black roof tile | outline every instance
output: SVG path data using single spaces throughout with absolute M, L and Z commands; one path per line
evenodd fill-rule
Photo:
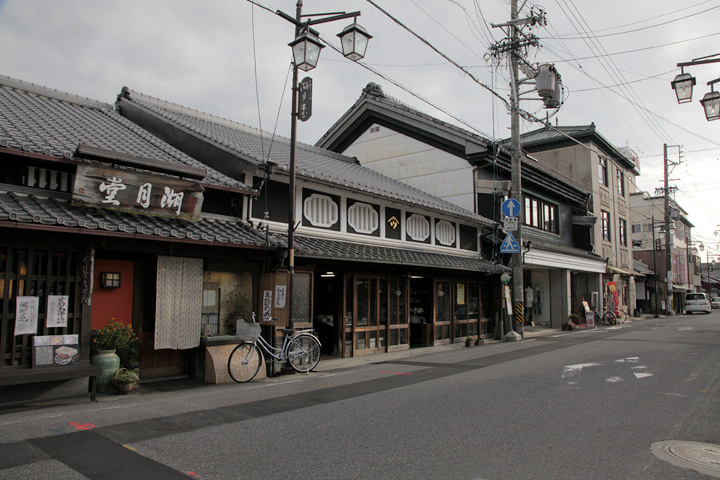
M 389 200 L 402 202 L 408 205 L 422 206 L 428 209 L 467 219 L 480 224 L 490 226 L 492 221 L 458 206 L 360 165 L 355 159 L 297 141 L 296 156 L 296 176 L 315 180 L 378 196 Z M 271 135 L 251 127 L 152 97 L 124 88 L 119 101 L 130 101 L 169 123 L 192 132 L 205 141 L 222 146 L 229 151 L 256 166 L 263 164 L 265 159 L 277 165 L 279 170 L 289 171 L 290 141 L 285 138 Z
M 21 193 L 9 190 L 5 185 L 0 191 L 0 221 L 13 222 L 19 224 L 31 224 L 47 226 L 46 230 L 73 228 L 84 230 L 102 230 L 115 235 L 133 237 L 138 233 L 151 239 L 166 239 L 171 237 L 211 243 L 218 243 L 234 246 L 250 246 L 257 247 L 268 246 L 272 249 L 286 244 L 270 235 L 266 241 L 265 234 L 257 231 L 245 223 L 228 219 L 202 217 L 197 223 L 156 216 L 141 215 L 97 208 L 72 206 L 70 202 L 70 195 L 52 193 Z
M 243 183 L 214 170 L 159 139 L 136 124 L 128 120 L 115 111 L 112 104 L 96 101 L 3 76 L 0 76 L 0 147 L 67 159 L 73 158 L 74 153 L 79 144 L 87 145 L 175 164 L 205 169 L 207 174 L 203 181 L 206 185 L 227 187 L 242 190 L 250 190 Z

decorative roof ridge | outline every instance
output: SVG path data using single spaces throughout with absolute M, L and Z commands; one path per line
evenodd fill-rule
M 96 100 L 70 93 L 61 91 L 40 85 L 3 75 L 0 75 L 0 85 L 15 89 L 20 90 L 54 99 L 71 103 L 91 108 L 106 110 L 113 110 L 113 105 L 109 103 Z
M 118 96 L 118 100 L 123 97 L 153 105 L 179 113 L 189 115 L 201 119 L 209 121 L 233 128 L 238 128 L 252 134 L 259 135 L 262 133 L 259 129 L 243 124 L 239 122 L 188 107 L 132 90 L 125 85 Z
M 466 129 L 440 119 L 430 114 L 420 110 L 392 96 L 385 94 L 380 85 L 370 82 L 363 90 L 360 100 L 368 97 L 372 97 L 378 101 L 399 107 L 414 115 L 419 116 L 431 122 L 453 130 L 459 133 L 470 136 L 490 144 L 494 141 L 478 133 L 472 132 Z
M 240 131 L 246 134 L 258 137 L 265 137 L 267 133 L 250 126 L 194 109 L 136 92 L 124 86 L 122 92 L 118 97 L 123 96 L 131 101 L 150 108 L 154 107 L 176 113 L 189 116 Z M 356 159 L 303 142 L 297 140 L 296 149 L 319 153 L 347 163 L 356 163 Z M 249 158 L 262 162 L 262 158 L 257 158 L 253 155 L 222 139 L 210 134 L 211 133 L 205 129 L 201 132 L 195 132 Z M 282 135 L 272 134 L 267 139 L 286 145 L 290 145 L 290 140 Z M 172 119 L 167 115 L 162 115 L 186 128 L 195 129 L 176 119 Z
M 146 141 L 167 154 L 183 165 L 195 167 L 200 163 L 207 172 L 207 176 L 200 182 L 211 186 L 213 185 L 206 182 L 206 178 L 221 175 L 223 178 L 222 185 L 234 188 L 245 189 L 249 187 L 242 182 L 236 180 L 197 160 L 158 138 L 158 137 L 142 127 L 119 114 L 114 110 L 105 113 L 114 121 L 115 121 L 125 128 L 138 135 Z

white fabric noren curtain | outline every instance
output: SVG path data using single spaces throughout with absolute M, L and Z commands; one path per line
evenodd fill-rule
M 158 256 L 155 328 L 155 349 L 187 349 L 199 346 L 200 341 L 201 327 L 203 280 L 203 260 L 199 258 L 191 258 L 168 256 Z

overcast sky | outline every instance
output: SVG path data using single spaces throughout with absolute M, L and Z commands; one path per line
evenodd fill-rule
M 286 136 L 290 135 L 289 72 L 291 53 L 287 44 L 294 39 L 294 26 L 271 12 L 280 9 L 294 17 L 296 0 L 256 0 L 270 11 L 243 0 L 101 0 L 0 0 L 0 74 L 113 104 L 123 85 L 136 91 Z M 720 228 L 720 121 L 707 122 L 698 100 L 711 89 L 705 84 L 720 76 L 720 63 L 685 69 L 698 79 L 692 103 L 678 105 L 669 83 L 680 71 L 675 64 L 718 53 L 720 0 L 603 0 L 528 0 L 520 16 L 536 6 L 546 10 L 547 26 L 531 30 L 540 38 L 541 47 L 527 52 L 531 63 L 554 63 L 561 75 L 567 98 L 559 111 L 545 111 L 539 101 L 522 101 L 521 108 L 560 125 L 596 125 L 600 134 L 618 147 L 627 146 L 639 154 L 642 174 L 637 181 L 639 188 L 653 194 L 663 178 L 663 144 L 682 146 L 682 163 L 672 168 L 671 183 L 679 188 L 675 198 L 689 214 L 695 238 L 711 248 L 710 254 L 720 254 L 716 229 Z M 478 81 L 507 99 L 507 65 L 487 58 L 490 44 L 503 38 L 502 30 L 489 26 L 509 20 L 509 0 L 325 0 L 304 0 L 303 14 L 361 10 L 360 22 L 373 36 L 364 61 L 372 71 L 347 60 L 330 48 L 324 48 L 317 68 L 307 74 L 313 78 L 313 118 L 298 125 L 298 140 L 312 144 L 355 102 L 368 82 L 378 83 L 386 93 L 426 113 L 495 139 L 509 137 L 509 116 L 503 104 L 486 89 L 378 9 L 375 4 L 471 73 Z M 342 20 L 315 26 L 325 41 L 338 47 L 337 33 L 351 21 Z M 523 132 L 541 127 L 538 123 L 522 122 Z M 680 148 L 670 148 L 670 159 L 678 162 Z

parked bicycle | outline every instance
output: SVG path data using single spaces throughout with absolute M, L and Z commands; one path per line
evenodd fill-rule
M 314 369 L 319 364 L 321 344 L 311 330 L 280 329 L 285 335 L 282 348 L 276 348 L 260 335 L 260 325 L 256 320 L 254 311 L 252 317 L 253 323 L 238 321 L 236 327 L 238 337 L 244 341 L 234 348 L 228 359 L 228 371 L 230 376 L 235 382 L 242 383 L 252 380 L 256 375 L 262 363 L 261 349 L 266 354 L 266 358 L 271 357 L 276 361 L 285 363 L 287 360 L 295 371 L 306 373 Z
M 619 323 L 625 323 L 627 320 L 627 314 L 624 310 L 620 309 L 616 315 L 614 311 L 603 308 L 602 315 L 595 307 L 594 312 L 596 319 L 598 325 L 615 325 Z

